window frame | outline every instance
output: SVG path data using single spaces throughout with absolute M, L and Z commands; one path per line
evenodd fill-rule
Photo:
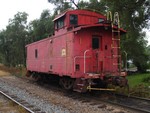
M 103 37 L 96 35 L 92 35 L 92 49 L 94 50 L 98 49 L 102 50 L 102 39 L 101 38 Z M 95 40 L 94 41 L 94 39 L 95 39 Z M 96 45 L 95 46 L 95 44 L 96 44 Z
M 38 49 L 35 49 L 35 58 L 38 58 Z
M 71 26 L 75 26 L 78 25 L 78 15 L 76 14 L 70 14 L 69 17 L 69 23 Z M 75 18 L 71 20 L 71 16 L 75 16 L 72 18 Z M 72 22 L 71 23 L 71 21 L 72 21 Z
M 62 17 L 55 21 L 55 28 L 56 30 L 64 28 L 65 24 L 65 16 L 62 16 Z

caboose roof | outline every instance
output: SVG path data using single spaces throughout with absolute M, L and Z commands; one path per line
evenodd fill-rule
M 66 14 L 68 10 L 65 11 L 58 15 L 57 14 L 53 20 L 54 21 L 60 18 L 65 15 L 66 15 Z
M 79 9 L 73 10 L 69 9 L 63 12 L 58 15 L 57 14 L 53 20 L 54 21 L 64 16 L 68 13 L 75 14 L 82 14 L 95 15 L 95 16 L 100 15 L 104 17 L 106 17 L 104 15 L 97 11 L 93 11 L 88 9 Z
M 99 27 L 108 27 L 109 29 L 110 25 L 109 24 L 105 24 L 103 23 L 101 24 L 94 24 L 90 25 L 80 26 L 74 29 L 74 31 L 78 31 L 82 29 L 88 28 Z M 124 30 L 121 28 L 119 28 L 120 32 L 122 33 L 126 33 L 126 30 Z M 117 29 L 117 26 L 114 26 L 114 29 Z

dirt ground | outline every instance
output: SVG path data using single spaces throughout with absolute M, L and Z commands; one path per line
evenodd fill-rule
M 5 66 L 2 64 L 0 64 L 0 76 L 4 76 L 12 74 L 10 75 L 25 75 L 26 73 L 26 68 L 22 67 L 14 68 L 16 67 L 9 67 Z
M 11 75 L 9 74 L 11 73 L 7 72 L 0 70 L 0 76 L 4 76 Z

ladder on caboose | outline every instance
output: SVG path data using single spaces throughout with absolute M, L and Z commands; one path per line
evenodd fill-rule
M 122 66 L 121 61 L 121 52 L 120 48 L 121 50 L 120 45 L 120 25 L 119 16 L 118 12 L 115 12 L 114 15 L 114 19 L 112 19 L 112 15 L 110 11 L 109 11 L 107 15 L 107 19 L 110 20 L 111 24 L 112 34 L 112 42 L 111 46 L 112 50 L 111 53 L 112 51 L 112 66 L 115 67 L 113 66 L 118 66 L 118 71 L 120 75 L 121 73 L 121 64 Z M 115 74 L 115 71 L 113 68 L 114 72 Z

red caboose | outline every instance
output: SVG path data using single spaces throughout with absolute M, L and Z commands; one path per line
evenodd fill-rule
M 72 89 L 76 91 L 84 92 L 88 89 L 94 89 L 98 90 L 99 87 L 106 87 L 109 82 L 113 84 L 122 86 L 125 79 L 122 79 L 121 66 L 120 42 L 120 35 L 126 32 L 119 27 L 119 22 L 118 13 L 115 14 L 115 20 L 113 23 L 111 13 L 109 12 L 107 17 L 99 13 L 87 10 L 69 10 L 55 17 L 54 22 L 54 27 L 55 31 L 53 36 L 47 38 L 33 43 L 26 46 L 27 50 L 27 67 L 28 75 L 32 75 L 36 78 L 42 77 L 42 75 L 36 73 L 44 73 L 48 76 L 50 75 L 55 76 L 59 76 L 59 83 L 66 89 Z

